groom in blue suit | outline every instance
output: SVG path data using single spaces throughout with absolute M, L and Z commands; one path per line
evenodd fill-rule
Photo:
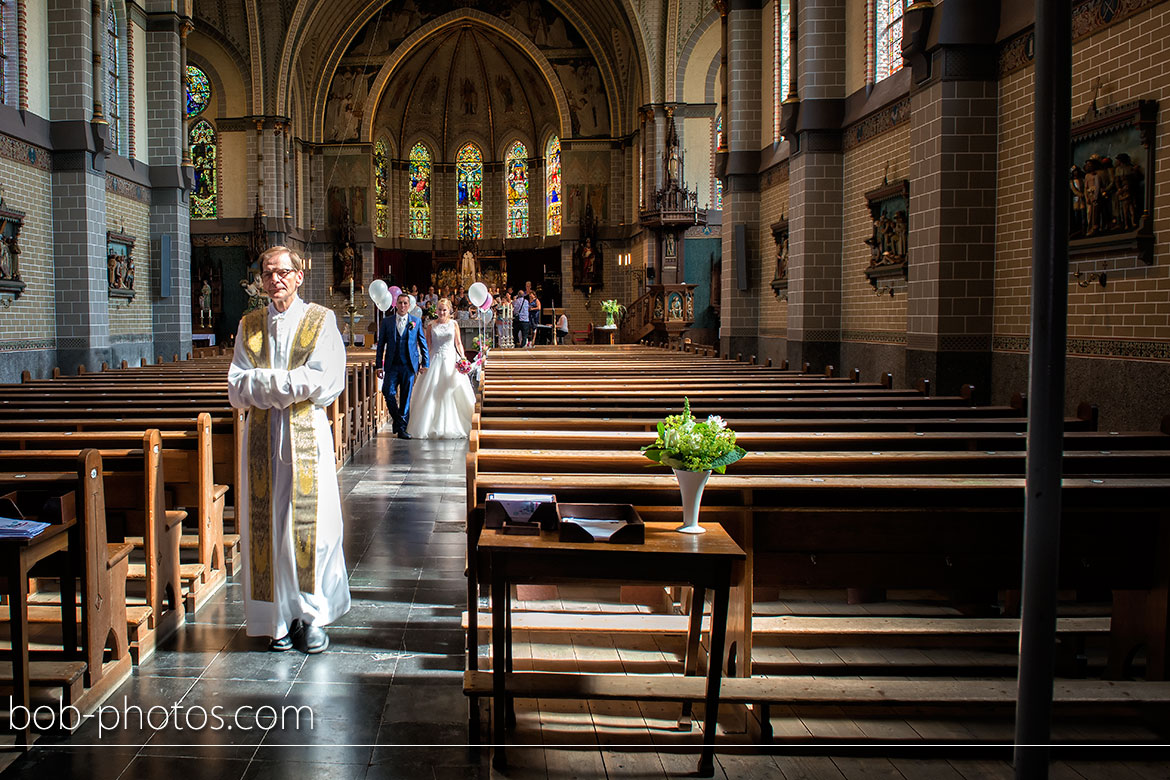
M 382 390 L 393 422 L 393 429 L 399 438 L 411 439 L 407 429 L 410 407 L 410 397 L 416 374 L 428 370 L 428 350 L 421 319 L 407 314 L 410 307 L 409 295 L 403 293 L 398 296 L 395 307 L 395 314 L 384 318 L 379 329 L 376 352 L 376 363 L 379 379 L 383 380 Z

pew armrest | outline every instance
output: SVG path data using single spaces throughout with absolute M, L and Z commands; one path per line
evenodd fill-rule
M 107 568 L 112 569 L 119 563 L 128 558 L 135 546 L 130 543 L 107 543 Z

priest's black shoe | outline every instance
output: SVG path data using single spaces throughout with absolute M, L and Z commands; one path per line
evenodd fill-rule
M 314 654 L 321 653 L 329 647 L 329 639 L 324 629 L 318 626 L 310 625 L 306 625 L 300 635 L 301 644 L 300 649 L 307 654 Z
M 269 650 L 276 652 L 283 652 L 292 649 L 294 645 L 293 636 L 301 633 L 301 621 L 295 620 L 290 625 L 289 632 L 282 637 L 271 639 L 269 643 Z
M 412 439 L 412 436 L 405 430 L 401 430 L 397 433 L 398 438 L 405 439 Z

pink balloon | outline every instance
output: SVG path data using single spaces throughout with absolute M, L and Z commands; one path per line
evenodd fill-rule
M 401 293 L 401 288 L 397 286 L 391 286 L 388 291 L 391 297 L 392 303 L 396 303 L 398 298 Z
M 493 297 L 489 292 L 484 302 L 479 308 L 482 311 L 486 311 L 490 309 L 493 302 Z

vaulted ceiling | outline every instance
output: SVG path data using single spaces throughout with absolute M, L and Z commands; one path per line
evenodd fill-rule
M 363 102 L 358 131 L 370 137 L 384 117 L 388 129 L 401 134 L 401 121 L 392 119 L 401 106 L 383 107 L 383 99 L 399 97 L 421 108 L 422 93 L 441 69 L 431 58 L 444 59 L 459 72 L 459 78 L 440 77 L 441 94 L 434 95 L 451 131 L 457 114 L 464 113 L 475 91 L 475 117 L 490 116 L 488 135 L 499 135 L 497 124 L 524 106 L 530 133 L 540 133 L 539 123 L 548 120 L 561 125 L 561 135 L 623 135 L 634 131 L 637 105 L 655 100 L 641 29 L 632 3 L 646 0 L 200 0 L 194 4 L 198 28 L 223 45 L 241 65 L 251 94 L 252 113 L 293 117 L 299 135 L 309 141 L 330 141 L 329 117 L 342 109 L 328 105 L 340 88 L 368 77 L 369 106 Z M 512 86 L 511 113 L 503 84 L 506 78 Z M 555 108 L 551 118 L 542 114 L 541 100 Z M 466 23 L 452 30 L 454 20 Z

